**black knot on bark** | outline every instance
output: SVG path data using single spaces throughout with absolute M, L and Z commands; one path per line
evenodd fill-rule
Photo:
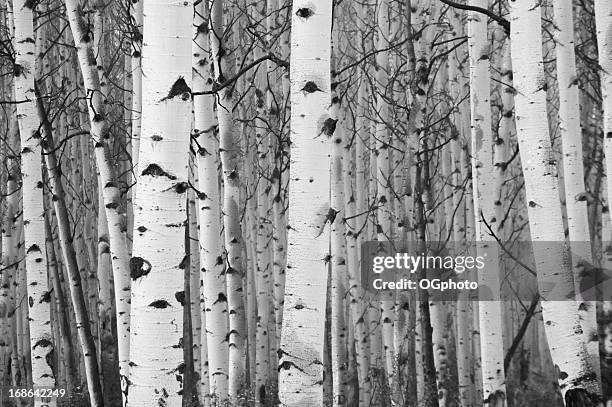
M 325 134 L 326 136 L 331 137 L 334 133 L 335 132 L 338 120 L 336 119 L 329 118 L 324 121 L 321 131 L 321 134 Z
M 161 101 L 172 99 L 176 97 L 176 96 L 180 96 L 182 100 L 189 100 L 191 97 L 191 90 L 185 81 L 183 77 L 179 77 L 172 86 L 167 96 L 161 99 Z
M 311 9 L 307 7 L 305 7 L 297 10 L 296 15 L 299 17 L 304 18 L 308 18 L 314 15 L 314 11 Z
M 32 349 L 36 349 L 38 347 L 46 348 L 50 346 L 53 346 L 52 342 L 45 338 L 42 338 L 33 345 Z
M 41 252 L 40 247 L 36 244 L 32 244 L 27 250 L 28 255 L 30 253 L 37 252 Z
M 34 10 L 38 3 L 38 1 L 34 0 L 27 0 L 24 2 L 24 6 L 29 9 L 32 10 Z
M 311 81 L 307 81 L 302 89 L 304 91 L 308 93 L 313 93 L 317 91 L 322 91 L 315 82 Z
M 175 298 L 183 307 L 185 304 L 185 291 L 180 291 L 175 293 Z
M 152 268 L 151 264 L 146 260 L 140 257 L 132 257 L 130 260 L 130 275 L 133 280 L 140 278 L 149 274 Z
M 278 370 L 288 370 L 292 368 L 293 367 L 297 368 L 297 367 L 293 362 L 289 361 L 283 361 L 283 362 L 279 364 Z
M 47 291 L 45 292 L 44 292 L 39 301 L 39 303 L 50 303 L 51 299 L 51 291 Z
M 160 309 L 164 309 L 171 306 L 169 302 L 163 299 L 158 299 L 160 300 L 156 300 L 149 304 L 149 306 L 155 308 Z
M 172 175 L 165 171 L 158 165 L 154 163 L 150 164 L 149 164 L 141 174 L 142 176 L 147 175 L 155 177 L 163 176 L 166 177 L 171 180 L 176 180 L 176 176 Z
M 227 298 L 225 294 L 224 293 L 220 293 L 219 292 L 217 300 L 212 304 L 222 303 L 226 303 L 227 302 Z
M 189 187 L 188 183 L 186 182 L 180 182 L 176 184 L 175 184 L 173 188 L 176 193 L 181 194 L 185 193 Z
M 24 70 L 22 65 L 15 63 L 13 67 L 13 73 L 15 77 L 17 77 L 21 76 Z

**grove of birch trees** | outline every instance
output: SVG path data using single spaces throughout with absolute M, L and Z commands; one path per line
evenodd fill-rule
M 183 407 L 285 406 L 412 407 L 612 407 L 612 111 L 612 0 L 0 0 L 0 406 Z M 420 254 L 437 248 L 453 255 L 484 255 L 487 273 L 472 276 L 494 296 L 485 300 L 464 296 L 442 301 L 426 289 L 374 292 L 366 287 L 365 242 L 384 243 Z M 66 391 L 47 398 L 33 391 L 55 389 Z M 420 266 L 416 275 L 427 278 L 434 271 Z

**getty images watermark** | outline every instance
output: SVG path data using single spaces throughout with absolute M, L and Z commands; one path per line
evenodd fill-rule
M 402 242 L 385 242 L 369 241 L 361 246 L 361 286 L 370 293 L 415 291 L 428 292 L 430 301 L 482 300 L 490 301 L 518 299 L 531 300 L 537 292 L 549 300 L 563 301 L 576 299 L 591 300 L 601 299 L 605 289 L 610 287 L 612 273 L 606 267 L 597 267 L 576 254 L 590 252 L 590 242 L 571 243 L 571 247 L 564 242 L 514 242 L 510 243 L 484 242 L 471 245 L 453 242 L 429 242 L 425 245 Z M 568 281 L 563 274 L 557 272 L 558 262 L 545 259 L 561 259 L 563 264 L 571 268 L 576 281 Z M 538 279 L 537 269 L 543 271 Z

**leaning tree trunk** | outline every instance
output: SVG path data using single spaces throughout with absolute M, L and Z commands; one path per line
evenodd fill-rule
M 534 250 L 540 297 L 550 299 L 541 301 L 546 334 L 550 347 L 552 359 L 559 372 L 559 385 L 566 405 L 579 406 L 597 406 L 595 398 L 599 397 L 597 377 L 588 360 L 588 354 L 582 338 L 578 311 L 573 301 L 559 301 L 559 293 L 572 292 L 574 288 L 572 268 L 567 251 L 563 248 L 564 234 L 555 165 L 547 123 L 545 79 L 543 68 L 541 25 L 541 12 L 538 0 L 511 2 L 511 50 L 515 90 L 515 106 L 517 121 L 517 133 L 525 182 L 526 199 L 528 206 L 530 232 L 534 244 L 546 245 Z
M 108 223 L 110 246 L 112 261 L 115 294 L 118 338 L 118 355 L 123 396 L 124 401 L 127 395 L 129 362 L 130 336 L 130 299 L 129 258 L 123 219 L 119 211 L 120 205 L 120 192 L 115 172 L 110 160 L 109 135 L 107 129 L 108 124 L 105 109 L 104 96 L 101 91 L 100 79 L 97 72 L 95 55 L 93 49 L 93 39 L 83 9 L 78 0 L 65 0 L 66 11 L 77 50 L 78 59 L 85 89 L 92 137 L 94 144 L 96 163 L 99 171 L 105 210 Z
M 572 0 L 555 0 L 553 4 L 555 17 L 555 38 L 556 62 L 559 98 L 559 132 L 561 132 L 563 176 L 569 240 L 572 251 L 572 262 L 575 266 L 581 262 L 592 263 L 586 192 L 585 188 L 582 143 L 582 131 L 580 123 L 579 91 L 578 86 L 574 45 L 574 25 Z M 579 291 L 576 296 L 585 342 L 591 365 L 599 377 L 599 344 L 597 338 L 596 306 L 594 301 L 585 300 Z M 574 282 L 579 285 L 581 278 L 581 268 L 574 266 Z
M 99 374 L 96 349 L 92 334 L 86 307 L 76 253 L 72 244 L 72 232 L 68 212 L 64 198 L 66 197 L 61 180 L 61 169 L 56 158 L 52 132 L 52 126 L 48 119 L 41 99 L 37 96 L 37 110 L 44 136 L 41 145 L 45 162 L 51 195 L 58 226 L 58 232 L 64 263 L 69 279 L 69 287 L 78 337 L 84 362 L 90 401 L 92 407 L 103 407 L 103 397 Z
M 331 103 L 330 75 L 332 2 L 327 0 L 314 3 L 304 0 L 295 0 L 292 7 L 291 64 L 291 104 L 292 108 L 291 145 L 291 158 L 289 198 L 288 268 L 286 278 L 286 299 L 284 305 L 279 368 L 279 395 L 282 404 L 289 406 L 321 406 L 323 402 L 323 375 L 324 330 L 327 278 L 327 259 L 329 246 L 329 232 L 326 227 L 327 218 L 330 213 L 329 198 L 330 181 L 329 176 L 330 160 L 327 134 L 333 121 L 327 111 Z
M 47 259 L 43 251 L 45 247 L 45 224 L 43 202 L 43 188 L 41 162 L 41 137 L 35 97 L 35 45 L 33 27 L 33 16 L 32 3 L 22 0 L 15 0 L 14 5 L 15 64 L 14 73 L 15 99 L 26 102 L 16 104 L 17 115 L 21 138 L 21 163 L 23 206 L 24 238 L 26 257 L 26 272 L 29 312 L 30 342 L 32 357 L 32 384 L 36 387 L 54 387 L 55 381 L 50 356 L 54 350 L 51 332 L 47 271 Z M 53 407 L 56 403 L 54 399 L 43 403 L 42 399 L 36 397 L 35 406 L 48 405 Z
M 182 341 L 183 308 L 185 300 L 183 279 L 176 276 L 182 276 L 186 212 L 186 193 L 188 186 L 188 153 L 191 124 L 191 26 L 183 23 L 192 19 L 192 3 L 187 1 L 178 6 L 172 2 L 147 2 L 145 6 L 143 68 L 143 97 L 141 153 L 134 213 L 134 242 L 130 268 L 133 284 L 132 295 L 130 345 L 131 350 L 129 406 L 181 406 L 183 360 Z

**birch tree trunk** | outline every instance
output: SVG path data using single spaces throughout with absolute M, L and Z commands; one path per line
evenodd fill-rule
M 292 112 L 289 208 L 288 261 L 279 366 L 279 393 L 281 404 L 285 406 L 321 406 L 323 402 L 322 364 L 324 346 L 325 296 L 327 284 L 327 265 L 329 234 L 326 225 L 330 209 L 328 197 L 330 184 L 329 177 L 330 160 L 328 144 L 330 117 L 327 111 L 330 105 L 330 75 L 332 2 L 327 0 L 314 3 L 303 0 L 295 0 L 292 7 L 291 64 L 291 100 Z
M 131 46 L 132 87 L 131 124 L 131 131 L 132 159 L 133 173 L 137 178 L 140 147 L 142 112 L 142 66 L 143 10 L 143 0 L 132 0 L 130 6 L 132 21 Z M 135 188 L 132 188 L 132 198 L 134 200 Z
M 135 200 L 133 256 L 130 261 L 130 270 L 133 283 L 132 295 L 130 343 L 130 377 L 129 406 L 150 406 L 156 404 L 181 407 L 181 384 L 184 367 L 182 346 L 183 324 L 184 288 L 182 265 L 185 234 L 188 151 L 191 126 L 191 27 L 183 22 L 192 20 L 193 5 L 188 0 L 179 4 L 169 1 L 145 4 L 143 62 L 143 97 L 141 155 Z
M 477 251 L 479 252 L 489 244 L 494 244 L 486 225 L 495 225 L 495 170 L 493 164 L 493 139 L 491 125 L 489 54 L 487 35 L 487 19 L 482 13 L 468 12 L 468 45 L 470 65 L 470 102 L 471 112 L 472 168 L 474 211 L 476 230 Z M 500 300 L 481 302 L 479 309 L 480 331 L 482 358 L 483 394 L 485 406 L 497 407 L 506 406 L 505 376 L 503 366 L 502 305 Z M 485 284 L 491 291 L 494 298 L 500 298 L 499 257 L 485 255 L 486 273 L 479 273 L 478 278 L 481 285 Z M 472 5 L 487 8 L 486 0 L 473 0 Z
M 541 10 L 537 0 L 510 3 L 512 65 L 516 92 L 515 105 L 517 121 L 517 133 L 525 182 L 526 198 L 528 205 L 530 231 L 533 242 L 559 242 L 545 250 L 535 250 L 535 261 L 541 298 L 557 295 L 555 292 L 573 292 L 573 275 L 567 251 L 563 249 L 564 236 L 558 186 L 546 118 L 545 82 L 541 42 Z M 553 362 L 558 369 L 560 390 L 566 405 L 579 406 L 596 406 L 599 393 L 596 375 L 589 363 L 587 351 L 581 335 L 581 326 L 577 309 L 573 301 L 542 300 L 542 309 L 546 334 L 550 348 Z M 555 293 L 549 289 L 554 286 Z
M 581 278 L 580 267 L 575 267 L 584 262 L 591 265 L 593 261 L 591 251 L 587 207 L 587 199 L 584 181 L 583 155 L 580 119 L 579 94 L 574 45 L 574 25 L 572 0 L 555 0 L 553 4 L 555 19 L 555 38 L 556 62 L 559 98 L 559 130 L 561 134 L 563 175 L 569 239 L 572 252 L 572 258 L 575 285 L 579 286 Z M 577 291 L 576 296 L 590 363 L 600 377 L 599 345 L 597 338 L 596 305 L 594 301 L 584 301 L 581 293 Z
M 41 163 L 41 137 L 36 105 L 35 82 L 35 45 L 33 27 L 33 15 L 32 4 L 26 1 L 15 0 L 13 10 L 16 59 L 14 73 L 15 99 L 27 101 L 16 105 L 19 126 L 21 137 L 21 163 L 23 206 L 24 240 L 25 245 L 27 290 L 29 310 L 30 344 L 32 355 L 32 386 L 51 388 L 55 386 L 55 379 L 50 363 L 50 354 L 55 351 L 51 335 L 49 298 L 48 294 L 47 259 L 43 250 L 45 246 L 45 231 L 43 185 Z M 56 406 L 55 399 L 45 402 L 39 398 L 35 398 L 35 406 L 49 405 Z
M 224 282 L 220 277 L 210 289 L 217 291 L 205 297 L 207 308 L 215 302 L 218 308 L 207 316 L 208 329 L 214 333 L 215 338 L 210 337 L 208 341 L 209 351 L 209 365 L 211 393 L 221 401 L 225 400 L 229 395 L 228 380 L 228 359 L 227 350 L 221 350 L 225 343 L 228 332 L 228 324 L 225 313 L 243 314 L 236 297 L 241 283 L 241 265 L 239 259 L 242 253 L 241 234 L 239 219 L 239 199 L 240 175 L 238 163 L 240 152 L 240 145 L 235 131 L 233 111 L 235 101 L 231 88 L 220 90 L 217 107 L 217 114 L 219 122 L 219 149 L 221 162 L 223 183 L 223 220 L 225 249 L 227 253 L 227 270 Z M 215 82 L 218 86 L 233 75 L 224 40 L 225 25 L 223 19 L 223 9 L 225 2 L 221 0 L 210 3 L 211 25 L 210 39 L 214 68 Z M 218 347 L 214 354 L 211 347 Z M 228 296 L 232 297 L 231 305 Z
M 51 124 L 48 120 L 46 111 L 40 98 L 36 98 L 37 102 L 37 111 L 44 137 L 41 142 L 54 209 L 57 220 L 58 232 L 64 264 L 69 278 L 69 287 L 76 325 L 77 334 L 84 362 L 90 401 L 92 407 L 100 407 L 104 405 L 101 384 L 99 378 L 99 370 L 96 349 L 90 327 L 76 254 L 72 242 L 72 236 L 67 208 L 64 199 L 65 195 L 61 180 L 61 169 L 56 157 Z
M 205 406 L 209 405 L 225 378 L 215 377 L 212 373 L 224 365 L 228 350 L 224 341 L 228 325 L 226 318 L 226 303 L 222 300 L 225 295 L 224 258 L 221 229 L 220 198 L 217 164 L 218 143 L 216 137 L 217 126 L 213 109 L 214 95 L 194 95 L 195 126 L 193 131 L 197 148 L 198 180 L 198 212 L 200 224 L 200 258 L 202 286 L 201 296 L 203 300 L 201 317 L 202 321 L 202 375 L 200 385 L 201 402 Z M 212 90 L 213 76 L 209 40 L 209 4 L 207 0 L 195 4 L 194 15 L 193 68 L 193 84 L 194 92 L 208 91 Z
M 118 335 L 118 356 L 120 368 L 121 382 L 124 401 L 127 394 L 130 340 L 129 334 L 130 322 L 130 268 L 128 250 L 125 233 L 123 233 L 123 218 L 119 212 L 120 202 L 120 194 L 114 169 L 110 162 L 109 135 L 107 131 L 107 121 L 104 100 L 96 66 L 96 60 L 93 48 L 93 39 L 87 23 L 83 9 L 78 0 L 65 0 L 66 12 L 77 50 L 77 55 L 86 93 L 87 105 L 90 123 L 90 131 L 94 144 L 96 163 L 100 172 L 106 216 L 108 221 L 109 237 L 114 279 Z
M 331 154 L 331 207 L 336 216 L 331 223 L 331 332 L 332 339 L 331 348 L 332 353 L 331 358 L 332 365 L 333 401 L 334 406 L 345 404 L 347 399 L 347 345 L 346 341 L 348 334 L 345 316 L 346 283 L 348 279 L 347 254 L 344 219 L 346 215 L 345 207 L 344 182 L 351 182 L 343 178 L 343 166 L 348 164 L 343 160 L 343 135 L 339 117 L 341 108 L 340 99 L 335 95 L 332 100 L 331 111 L 332 120 L 336 120 L 335 130 L 331 136 L 330 150 Z
M 612 4 L 604 0 L 594 0 L 595 21 L 597 32 L 597 40 L 599 59 L 599 65 L 603 68 L 599 71 L 602 97 L 604 144 L 604 148 L 606 172 L 607 195 L 608 209 L 607 213 L 602 213 L 603 217 L 610 216 L 610 206 L 612 195 L 612 177 L 608 174 L 612 173 Z M 603 351 L 602 360 L 607 362 L 602 368 L 602 374 L 611 371 L 612 339 L 612 303 L 609 296 L 603 304 L 604 318 L 600 323 L 603 327 Z M 609 378 L 605 381 L 605 376 L 601 376 L 604 383 L 604 395 L 607 399 L 607 407 L 612 406 L 612 385 Z M 609 259 L 611 255 L 611 249 L 608 245 L 605 249 L 605 256 Z M 604 242 L 611 237 L 608 235 L 604 237 Z

